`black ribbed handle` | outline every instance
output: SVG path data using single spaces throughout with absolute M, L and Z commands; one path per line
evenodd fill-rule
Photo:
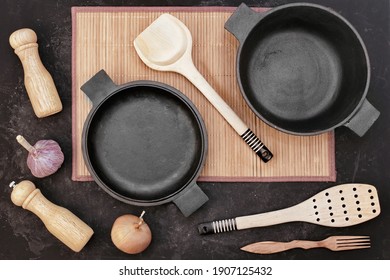
M 218 233 L 233 231 L 237 230 L 237 226 L 236 223 L 235 218 L 231 219 L 228 219 L 210 222 L 202 223 L 198 225 L 198 230 L 199 234 L 203 235 L 207 234 Z
M 248 130 L 243 134 L 241 136 L 244 140 L 251 148 L 263 161 L 264 162 L 268 162 L 271 158 L 272 160 L 273 155 L 271 152 L 257 136 L 248 128 Z

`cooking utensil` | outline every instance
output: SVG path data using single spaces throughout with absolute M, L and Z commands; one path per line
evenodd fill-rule
M 294 206 L 266 213 L 264 213 L 205 223 L 199 224 L 198 229 L 200 234 L 218 233 L 257 227 L 262 227 L 284 223 L 298 221 L 307 222 L 324 226 L 335 227 L 344 227 L 359 224 L 374 218 L 380 214 L 380 206 L 376 188 L 374 186 L 366 184 L 343 184 L 326 189 L 322 191 L 310 198 Z
M 370 248 L 370 236 L 332 236 L 320 241 L 295 240 L 288 242 L 282 242 L 268 241 L 253 243 L 245 246 L 240 249 L 251 253 L 262 254 L 269 254 L 281 252 L 296 248 L 309 249 L 315 248 L 319 248 L 323 247 L 333 251 L 339 251 L 361 249 Z
M 204 164 L 207 150 L 207 133 L 201 116 L 189 99 L 176 89 L 162 83 L 149 81 L 136 81 L 119 86 L 113 83 L 105 71 L 101 70 L 81 87 L 92 102 L 93 106 L 85 122 L 82 137 L 82 146 L 83 154 L 87 168 L 97 184 L 113 197 L 125 203 L 142 206 L 152 206 L 170 202 L 174 202 L 185 216 L 189 216 L 209 199 L 196 184 L 196 180 Z
M 367 50 L 359 34 L 349 22 L 331 9 L 314 4 L 296 3 L 277 7 L 265 13 L 257 13 L 242 3 L 225 24 L 225 28 L 235 36 L 240 44 L 237 54 L 237 77 L 242 95 L 255 114 L 272 127 L 291 134 L 302 135 L 320 134 L 344 125 L 360 136 L 364 135 L 380 114 L 366 99 L 370 81 L 370 65 Z
M 44 66 L 39 56 L 38 50 L 37 37 L 36 33 L 32 30 L 27 28 L 23 28 L 16 31 L 11 34 L 9 40 L 10 44 L 20 59 L 23 66 L 25 78 L 24 79 L 25 86 L 35 114 L 39 118 L 49 116 L 59 112 L 62 110 L 62 104 L 53 80 L 50 74 Z
M 40 190 L 36 188 L 34 184 L 30 181 L 25 180 L 17 184 L 13 181 L 10 185 L 13 189 L 11 195 L 11 199 L 14 204 L 30 211 L 37 215 L 42 221 L 50 233 L 52 234 L 72 250 L 78 253 L 83 248 L 90 239 L 94 232 L 89 226 L 67 209 L 54 204 L 45 198 L 42 194 Z
M 191 57 L 192 45 L 192 37 L 190 32 L 186 26 L 179 20 L 175 17 L 169 14 L 163 14 L 158 18 L 137 37 L 134 41 L 134 46 L 140 58 L 146 65 L 155 70 L 177 72 L 185 77 L 199 89 L 210 102 L 259 157 L 265 162 L 269 161 L 273 155 L 268 149 L 219 95 L 215 91 L 204 78 L 195 67 Z
M 29 153 L 27 159 L 27 165 L 35 177 L 42 178 L 50 175 L 55 173 L 61 166 L 64 160 L 64 156 L 62 152 L 61 148 L 57 142 L 53 140 L 39 140 L 33 147 L 23 136 L 19 135 L 16 138 L 19 144 L 21 144 Z

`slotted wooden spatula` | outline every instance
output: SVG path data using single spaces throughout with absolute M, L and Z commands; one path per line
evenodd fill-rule
M 169 14 L 163 14 L 158 18 L 140 34 L 137 37 L 134 41 L 134 46 L 137 53 L 143 62 L 152 69 L 160 71 L 169 71 L 178 73 L 184 76 L 195 86 L 199 89 L 208 100 L 250 147 L 264 162 L 268 162 L 273 156 L 272 154 L 264 144 L 217 93 L 199 72 L 194 65 L 192 58 L 192 37 L 188 28 L 177 18 Z
M 326 189 L 303 202 L 291 207 L 266 213 L 244 216 L 228 219 L 204 223 L 198 225 L 198 230 L 200 234 L 218 233 L 257 227 L 262 227 L 296 221 L 307 222 L 324 226 L 335 227 L 343 227 L 355 225 L 372 219 L 380 214 L 380 206 L 376 188 L 374 186 L 366 184 L 343 184 Z

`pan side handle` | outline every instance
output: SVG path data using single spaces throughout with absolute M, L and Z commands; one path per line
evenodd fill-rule
M 359 109 L 353 117 L 344 125 L 361 137 L 364 135 L 377 119 L 379 117 L 380 113 L 374 106 L 365 99 L 363 103 Z
M 81 86 L 81 90 L 85 93 L 95 106 L 101 102 L 111 93 L 115 91 L 118 87 L 111 79 L 108 75 L 104 70 L 101 70 L 97 73 L 84 84 Z
M 194 184 L 186 189 L 175 199 L 173 201 L 183 214 L 186 217 L 190 216 L 193 213 L 209 200 L 207 196 L 195 182 Z
M 250 32 L 257 23 L 264 17 L 263 13 L 256 12 L 247 6 L 246 4 L 242 3 L 230 17 L 225 23 L 224 28 L 235 36 L 240 43 L 242 44 Z

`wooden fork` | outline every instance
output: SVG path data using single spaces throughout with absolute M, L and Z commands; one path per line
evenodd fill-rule
M 333 251 L 337 251 L 352 250 L 359 249 L 370 248 L 370 236 L 332 236 L 320 241 L 295 240 L 288 242 L 282 242 L 268 241 L 253 243 L 245 246 L 240 249 L 251 253 L 264 254 L 269 254 L 276 253 L 296 248 L 308 249 L 315 248 L 319 248 L 323 247 Z

